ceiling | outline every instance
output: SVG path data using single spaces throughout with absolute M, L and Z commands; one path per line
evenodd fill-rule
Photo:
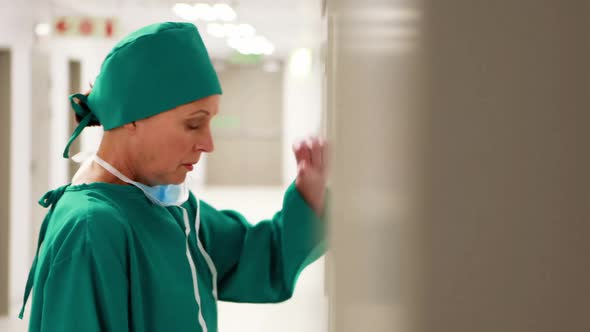
M 39 13 L 46 19 L 61 15 L 100 16 L 114 17 L 118 19 L 120 35 L 124 35 L 142 26 L 159 21 L 183 21 L 172 12 L 172 6 L 177 2 L 186 2 L 190 4 L 201 2 L 212 4 L 220 2 L 226 3 L 233 7 L 238 15 L 235 23 L 247 23 L 252 25 L 257 29 L 257 34 L 265 36 L 274 44 L 276 50 L 272 57 L 283 58 L 297 47 L 312 47 L 320 44 L 322 35 L 321 0 L 257 0 L 211 1 L 203 0 L 199 1 L 173 0 L 30 0 Z M 226 57 L 234 51 L 226 45 L 225 39 L 210 36 L 206 32 L 206 22 L 194 22 L 201 31 L 205 42 L 213 57 Z

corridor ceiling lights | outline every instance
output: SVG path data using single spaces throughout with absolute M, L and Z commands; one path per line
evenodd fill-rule
M 210 22 L 211 21 L 215 21 L 217 18 L 217 14 L 213 7 L 207 4 L 198 3 L 193 6 L 195 14 L 197 17 L 197 19 L 199 19 Z
M 201 20 L 207 22 L 206 30 L 209 35 L 218 38 L 227 38 L 227 44 L 232 48 L 242 54 L 270 55 L 275 52 L 275 47 L 269 40 L 262 36 L 256 35 L 256 30 L 252 25 L 243 23 L 239 24 L 228 23 L 236 20 L 237 15 L 233 8 L 226 4 L 222 3 L 211 5 L 204 3 L 199 3 L 192 5 L 185 3 L 176 3 L 171 10 L 179 17 L 188 21 L 196 21 Z
M 208 33 L 214 37 L 221 38 L 225 37 L 225 32 L 224 25 L 217 23 L 212 23 L 207 25 L 207 33 Z
M 226 31 L 228 32 L 227 36 L 230 37 L 238 36 L 239 37 L 253 37 L 256 35 L 256 31 L 254 27 L 249 24 L 239 24 L 234 31 Z
M 274 45 L 266 38 L 262 36 L 255 36 L 253 37 L 230 37 L 228 40 L 228 46 L 236 50 L 240 53 L 245 55 L 250 54 L 260 55 L 262 54 L 266 55 L 270 55 L 274 53 L 275 49 Z
M 236 13 L 229 5 L 225 4 L 216 4 L 212 7 L 214 12 L 216 12 L 217 16 L 218 19 L 225 22 L 229 22 L 233 21 L 237 18 L 237 14 Z
M 248 38 L 249 37 L 253 37 L 257 34 L 255 28 L 248 24 L 235 24 L 227 23 L 223 24 L 217 23 L 211 23 L 207 25 L 207 32 L 211 35 L 218 38 L 222 38 L 227 37 L 227 38 L 238 37 Z
M 193 6 L 190 5 L 185 3 L 178 3 L 173 6 L 173 12 L 179 17 L 185 20 L 190 21 L 194 21 L 198 18 Z
M 192 5 L 185 3 L 176 3 L 171 10 L 179 17 L 188 21 L 194 21 L 201 20 L 209 22 L 217 21 L 230 22 L 236 19 L 237 15 L 233 8 L 226 4 L 221 3 L 212 5 L 204 3 L 199 3 Z

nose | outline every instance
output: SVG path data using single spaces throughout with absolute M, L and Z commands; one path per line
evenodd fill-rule
M 208 131 L 204 138 L 202 136 L 201 138 L 193 147 L 194 152 L 200 151 L 208 153 L 210 153 L 214 151 L 214 145 L 212 135 L 210 131 Z

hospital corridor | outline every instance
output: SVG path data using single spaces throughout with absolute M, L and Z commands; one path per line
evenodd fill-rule
M 0 0 L 0 332 L 45 331 L 363 332 L 590 332 L 590 37 L 590 2 L 579 0 L 194 0 Z

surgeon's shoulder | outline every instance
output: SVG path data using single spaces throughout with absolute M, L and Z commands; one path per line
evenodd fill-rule
M 62 259 L 74 253 L 90 250 L 97 252 L 103 251 L 105 245 L 117 247 L 116 250 L 124 250 L 130 234 L 130 226 L 125 221 L 118 206 L 109 202 L 81 192 L 66 192 L 57 203 L 49 221 L 47 236 L 50 248 L 55 259 Z
M 227 210 L 225 211 L 220 211 L 202 199 L 199 199 L 191 190 L 189 197 L 189 206 L 192 211 L 196 211 L 199 207 L 201 222 L 215 222 L 216 219 L 223 218 L 224 213 L 236 212 Z

